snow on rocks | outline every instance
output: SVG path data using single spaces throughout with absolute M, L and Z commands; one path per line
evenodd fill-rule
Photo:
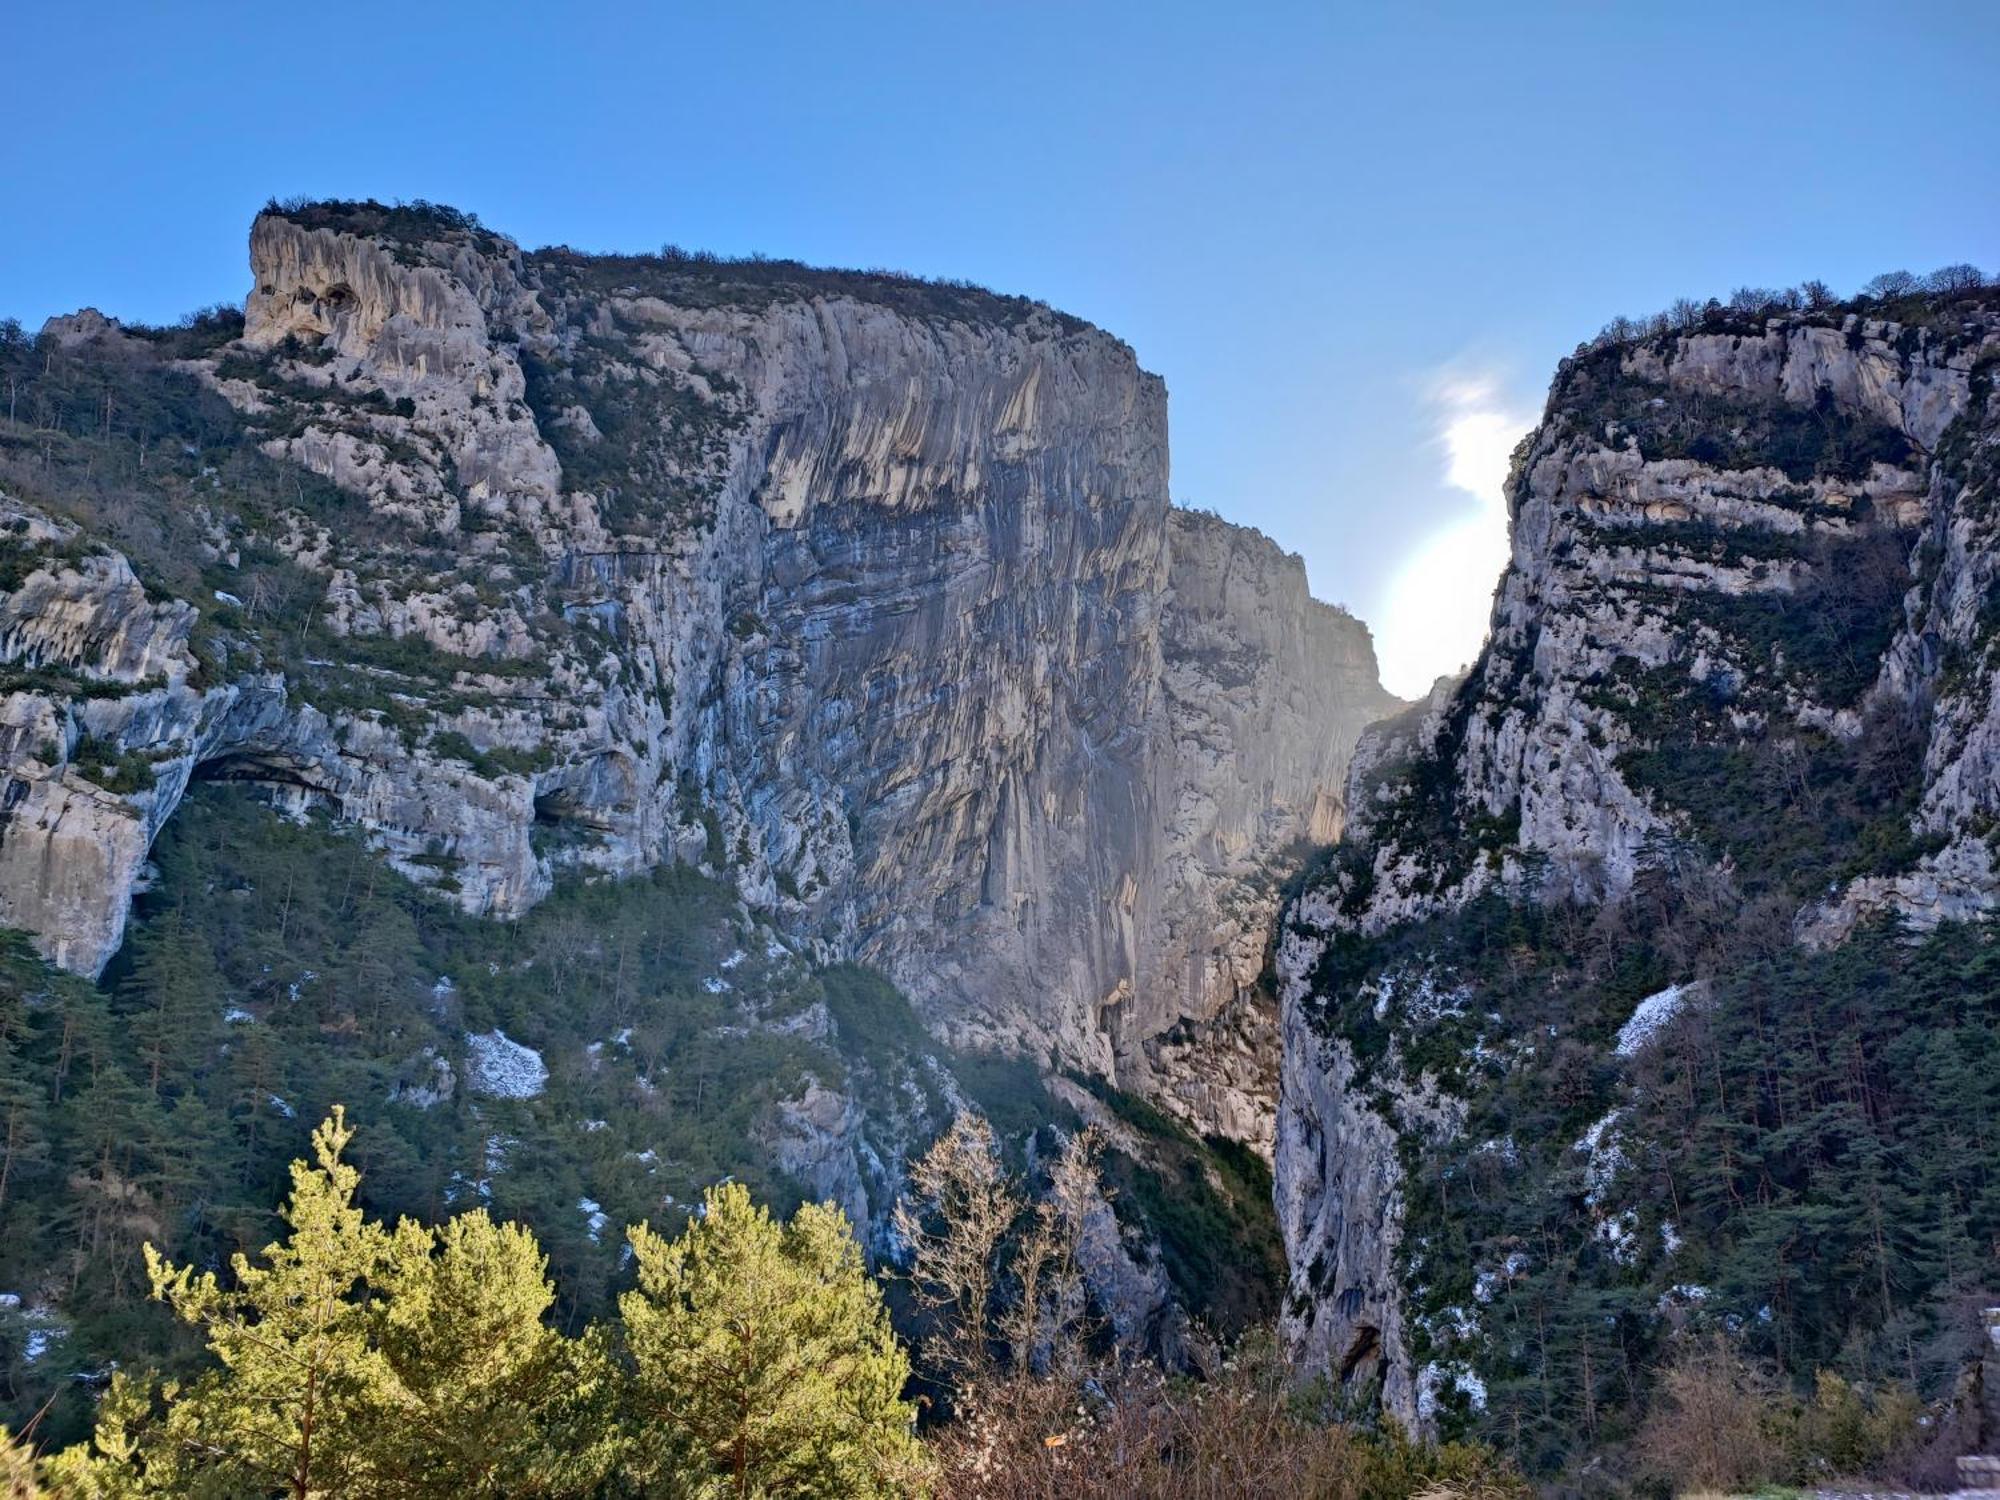
M 1691 1309 L 1706 1301 L 1710 1293 L 1708 1287 L 1690 1283 L 1681 1283 L 1668 1288 L 1658 1299 L 1656 1305 L 1656 1314 L 1665 1316 L 1673 1311 Z
M 609 1223 L 608 1216 L 603 1212 L 599 1203 L 587 1197 L 578 1200 L 578 1210 L 585 1215 L 588 1233 L 593 1242 L 601 1242 L 602 1233 Z
M 1487 1403 L 1487 1388 L 1482 1378 L 1469 1367 L 1462 1365 L 1443 1365 L 1433 1362 L 1422 1366 L 1416 1381 L 1416 1405 L 1419 1418 L 1428 1424 L 1435 1419 L 1441 1397 L 1448 1391 L 1454 1390 L 1465 1397 L 1469 1406 L 1475 1411 L 1485 1411 Z
M 1595 1225 L 1594 1238 L 1605 1245 L 1613 1261 L 1622 1266 L 1634 1265 L 1638 1257 L 1638 1214 L 1630 1208 L 1602 1219 Z
M 466 1035 L 470 1085 L 474 1091 L 498 1098 L 523 1099 L 536 1097 L 544 1090 L 548 1076 L 548 1068 L 539 1052 L 509 1038 L 502 1029 L 487 1033 Z
M 1476 1301 L 1482 1304 L 1491 1303 L 1505 1287 L 1525 1275 L 1530 1265 L 1530 1257 L 1524 1252 L 1516 1251 L 1509 1254 L 1500 1266 L 1482 1269 L 1476 1274 L 1473 1294 Z
M 48 1308 L 40 1306 L 26 1308 L 20 1315 L 24 1327 L 21 1348 L 22 1362 L 31 1365 L 38 1363 L 69 1336 L 69 1328 Z
M 1642 999 L 1620 1030 L 1615 1047 L 1617 1055 L 1630 1058 L 1637 1055 L 1678 1015 L 1690 1005 L 1699 1003 L 1706 996 L 1707 982 L 1695 981 L 1683 984 L 1675 984 Z
M 1469 992 L 1464 986 L 1452 986 L 1429 964 L 1403 966 L 1384 974 L 1373 983 L 1375 1019 L 1384 1021 L 1392 1011 L 1399 1011 L 1411 1023 L 1428 1026 L 1450 1016 L 1462 1014 L 1468 1002 Z M 1364 998 L 1370 987 L 1364 986 Z
M 392 1089 L 390 1097 L 392 1102 L 406 1103 L 418 1109 L 430 1109 L 450 1099 L 454 1093 L 456 1080 L 449 1061 L 433 1047 L 425 1047 L 407 1064 L 407 1076 Z
M 600 1065 L 608 1049 L 614 1048 L 629 1051 L 634 1028 L 627 1025 L 608 1039 L 590 1042 L 583 1050 L 593 1066 Z
M 1584 1170 L 1585 1204 L 1593 1208 L 1598 1206 L 1620 1170 L 1626 1165 L 1626 1158 L 1613 1130 L 1623 1111 L 1614 1109 L 1594 1123 L 1571 1149 L 1588 1154 L 1588 1159 Z

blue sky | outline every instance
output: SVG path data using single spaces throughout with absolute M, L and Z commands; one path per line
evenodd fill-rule
M 681 245 L 954 275 L 1045 298 L 1119 333 L 1170 384 L 1176 498 L 1260 527 L 1306 557 L 1315 589 L 1375 623 L 1394 685 L 1407 690 L 1473 652 L 1499 533 L 1494 467 L 1538 407 L 1555 361 L 1614 314 L 1813 275 L 1847 288 L 1884 269 L 1968 259 L 2000 271 L 2000 9 L 1991 0 L 1902 4 L 1039 4 L 373 4 L 304 9 L 187 3 L 16 6 L 8 23 L 7 130 L 0 138 L 0 312 L 29 322 L 91 302 L 120 317 L 159 319 L 244 292 L 248 218 L 269 194 L 426 197 L 467 208 L 524 242 L 619 250 Z

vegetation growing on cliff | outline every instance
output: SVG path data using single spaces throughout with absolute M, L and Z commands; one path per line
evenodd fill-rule
M 53 1392 L 63 1393 L 46 1424 L 61 1433 L 107 1359 L 171 1359 L 176 1344 L 160 1325 L 136 1319 L 132 1254 L 148 1238 L 177 1258 L 203 1262 L 262 1242 L 285 1159 L 335 1101 L 373 1101 L 350 1154 L 367 1172 L 372 1209 L 430 1219 L 473 1201 L 537 1225 L 575 1318 L 603 1305 L 618 1257 L 577 1204 L 587 1198 L 621 1223 L 660 1217 L 660 1202 L 695 1203 L 704 1185 L 733 1176 L 783 1211 L 801 1198 L 758 1137 L 771 1106 L 810 1074 L 837 1085 L 846 1068 L 836 1043 L 788 1033 L 818 1002 L 818 979 L 781 949 L 771 958 L 724 889 L 678 868 L 619 885 L 566 887 L 521 924 L 471 920 L 391 871 L 361 841 L 317 820 L 289 824 L 231 787 L 203 785 L 157 845 L 158 884 L 141 899 L 129 942 L 99 986 L 53 973 L 15 946 L 0 977 L 7 1148 L 0 1166 L 0 1206 L 11 1227 L 0 1246 L 0 1285 L 67 1332 L 38 1345 L 26 1314 L 0 1312 L 0 1392 L 18 1420 Z M 540 1094 L 520 1099 L 480 1093 L 476 1038 L 498 1035 L 539 1052 L 550 1072 Z
M 1517 903 L 1495 896 L 1373 942 L 1336 946 L 1317 984 L 1345 999 L 1326 1024 L 1352 1048 L 1379 1110 L 1394 1115 L 1382 1068 L 1393 1046 L 1394 1076 L 1451 1096 L 1464 1115 L 1446 1136 L 1413 1128 L 1402 1137 L 1407 1203 L 1400 1272 L 1412 1295 L 1414 1362 L 1479 1372 L 1478 1404 L 1444 1382 L 1438 1404 L 1447 1431 L 1486 1436 L 1546 1473 L 1636 1438 L 1657 1401 L 1659 1370 L 1688 1340 L 1713 1331 L 1796 1387 L 1830 1379 L 1920 1402 L 1948 1397 L 1979 1336 L 1971 1310 L 2000 1287 L 2000 1142 L 1988 1137 L 2000 1113 L 2000 944 L 1977 928 L 1949 927 L 1916 945 L 1876 928 L 1823 955 L 1793 949 L 1781 906 L 1745 904 L 1726 885 L 1662 848 L 1628 903 L 1604 910 Z M 1620 1035 L 1642 1003 L 1678 984 L 1687 1000 L 1643 1043 Z M 1815 1456 L 1798 1452 L 1791 1471 L 1809 1474 Z M 1883 1452 L 1876 1461 L 1914 1462 L 1915 1452 Z
M 1774 315 L 1797 317 L 1834 325 L 1851 313 L 1898 323 L 1913 336 L 1930 329 L 1947 338 L 1959 333 L 1953 316 L 1966 305 L 1982 301 L 1997 283 L 1974 264 L 1960 262 L 1941 267 L 1925 276 L 1898 269 L 1875 276 L 1858 292 L 1843 299 L 1825 282 L 1814 279 L 1786 288 L 1744 286 L 1736 288 L 1727 300 L 1679 298 L 1669 308 L 1642 318 L 1616 317 L 1577 349 L 1579 355 L 1692 331 L 1761 335 L 1766 320 Z
M 413 743 L 425 728 L 418 703 L 462 708 L 474 695 L 465 678 L 518 678 L 526 670 L 519 660 L 454 656 L 417 635 L 344 632 L 328 622 L 327 597 L 331 567 L 359 551 L 391 556 L 414 576 L 444 577 L 458 564 L 438 536 L 420 536 L 322 477 L 261 451 L 250 421 L 175 361 L 198 356 L 241 333 L 241 314 L 211 309 L 170 328 L 118 329 L 68 345 L 47 334 L 31 337 L 10 320 L 0 329 L 0 490 L 79 528 L 75 539 L 41 544 L 10 537 L 0 564 L 11 577 L 113 548 L 126 557 L 153 600 L 183 600 L 195 614 L 190 640 L 200 684 L 257 665 L 284 671 L 291 688 L 328 713 L 345 710 L 377 717 Z M 58 667 L 26 669 L 10 667 L 15 686 L 71 694 L 127 692 L 123 685 L 73 681 Z M 238 354 L 223 362 L 237 372 L 271 380 L 270 361 Z M 567 637 L 566 623 L 551 613 L 532 622 L 545 639 Z
M 1964 1379 L 1984 1340 L 1976 1310 L 2000 1295 L 2000 941 L 1988 924 L 1952 922 L 1991 890 L 1924 861 L 1951 842 L 1975 864 L 1990 825 L 1979 793 L 1948 781 L 1988 775 L 1980 753 L 1950 765 L 1986 705 L 1963 625 L 1986 582 L 1983 522 L 1991 443 L 1990 370 L 1964 351 L 1992 333 L 1992 287 L 1954 267 L 1929 290 L 1892 279 L 1846 308 L 1821 291 L 1775 303 L 1762 293 L 1613 330 L 1566 365 L 1514 497 L 1536 519 L 1539 556 L 1512 575 L 1501 634 L 1439 718 L 1393 725 L 1349 840 L 1307 884 L 1335 913 L 1304 907 L 1296 922 L 1319 956 L 1295 1017 L 1345 1051 L 1347 1096 L 1396 1130 L 1402 1225 L 1396 1270 L 1416 1406 L 1446 1431 L 1495 1441 L 1566 1497 L 1871 1476 L 1929 1483 L 1964 1436 Z M 1852 328 L 1846 346 L 1886 337 L 1914 386 L 1919 355 L 1949 384 L 1970 366 L 1971 401 L 1927 454 L 1909 432 L 1822 400 L 1760 399 L 1644 379 L 1692 333 L 1761 337 L 1769 326 L 1907 312 L 1905 331 Z M 1906 877 L 1912 930 L 1867 917 L 1827 948 L 1829 898 L 1862 877 Z M 1468 791 L 1556 770 L 1563 796 L 1538 789 L 1536 849 L 1471 806 Z M 1656 470 L 1627 483 L 1637 457 L 1783 472 L 1750 481 Z M 1565 757 L 1520 748 L 1541 735 L 1590 749 Z M 1322 1259 L 1308 1273 L 1328 1299 L 1339 1269 Z M 1302 1295 L 1295 1316 L 1345 1314 Z
M 17 1426 L 45 1406 L 37 1436 L 60 1444 L 78 1437 L 114 1363 L 185 1374 L 197 1352 L 187 1335 L 147 1309 L 139 1249 L 150 1241 L 176 1262 L 211 1266 L 268 1241 L 287 1158 L 305 1143 L 306 1123 L 348 1102 L 358 1129 L 345 1154 L 364 1174 L 367 1211 L 434 1224 L 472 1207 L 533 1227 L 557 1290 L 551 1318 L 569 1331 L 606 1316 L 628 1281 L 615 1225 L 648 1221 L 669 1233 L 708 1186 L 733 1179 L 782 1216 L 811 1192 L 782 1169 L 772 1135 L 783 1104 L 816 1082 L 864 1104 L 877 1150 L 941 1129 L 949 1086 L 987 1111 L 1015 1152 L 1077 1124 L 1026 1060 L 953 1053 L 932 1041 L 903 995 L 878 974 L 849 964 L 815 971 L 754 921 L 726 888 L 676 866 L 628 881 L 565 885 L 515 924 L 474 920 L 391 870 L 360 838 L 316 817 L 290 822 L 229 784 L 199 783 L 154 850 L 158 874 L 101 986 L 49 970 L 17 939 L 0 957 L 0 1290 L 21 1300 L 0 1308 L 0 1412 Z M 1231 1336 L 1266 1313 L 1277 1241 L 1267 1191 L 1250 1167 L 1168 1125 L 1147 1134 L 1143 1164 L 1112 1153 L 1108 1167 L 1121 1182 L 1185 1178 L 1197 1195 L 1139 1190 L 1117 1203 L 1139 1247 L 1157 1234 L 1186 1296 Z M 490 1059 L 521 1061 L 532 1088 L 485 1078 Z M 1215 1198 L 1197 1223 L 1186 1210 Z

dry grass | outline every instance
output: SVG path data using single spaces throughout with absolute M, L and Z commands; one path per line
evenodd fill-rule
M 1416 1500 L 1525 1500 L 1530 1490 L 1492 1455 L 1463 1446 L 1423 1447 L 1314 1420 L 1298 1408 L 1274 1353 L 1253 1347 L 1212 1382 L 1187 1384 L 1137 1370 L 1078 1388 L 1053 1382 L 1024 1382 L 995 1389 L 967 1416 L 938 1435 L 932 1446 L 941 1466 L 939 1494 L 966 1500 Z

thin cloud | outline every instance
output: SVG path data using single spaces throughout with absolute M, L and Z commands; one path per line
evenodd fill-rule
M 1511 453 L 1532 419 L 1510 406 L 1493 376 L 1452 371 L 1435 378 L 1425 397 L 1432 413 L 1444 482 L 1468 497 L 1468 508 L 1418 541 L 1390 584 L 1387 606 L 1377 636 L 1383 682 L 1404 697 L 1421 696 L 1438 676 L 1459 670 L 1476 656 L 1488 628 L 1493 589 L 1509 555 L 1504 488 Z

